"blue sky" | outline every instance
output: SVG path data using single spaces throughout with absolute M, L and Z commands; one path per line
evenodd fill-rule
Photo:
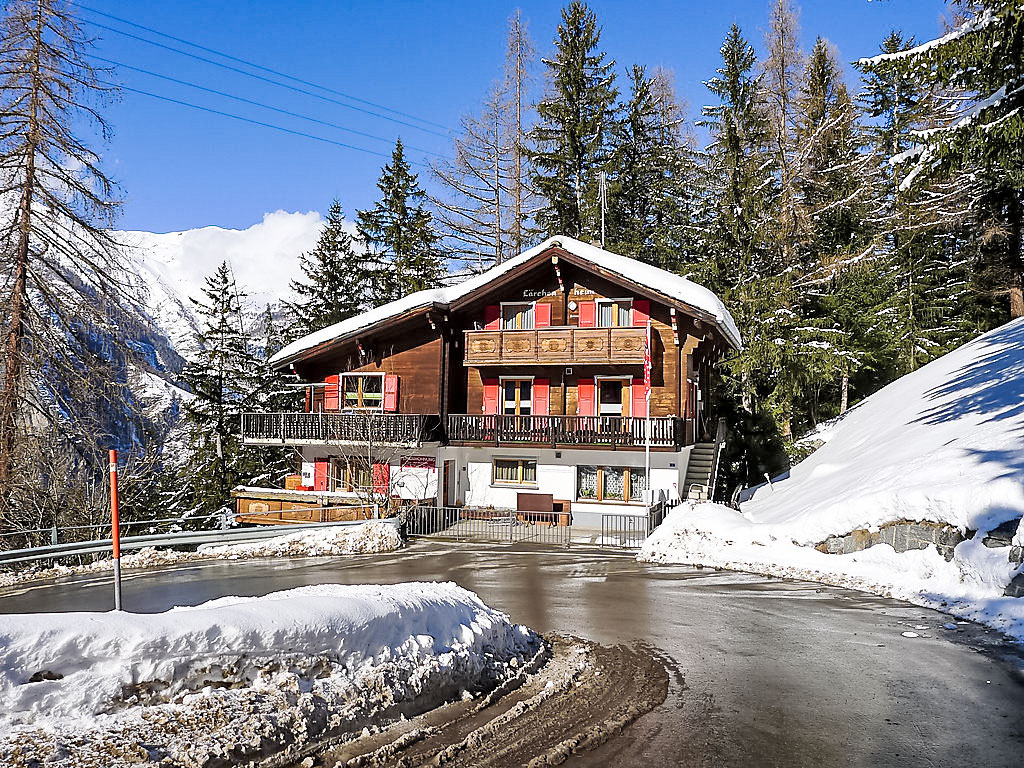
M 507 17 L 520 6 L 539 53 L 550 54 L 562 4 L 545 2 L 508 3 L 466 0 L 447 2 L 204 2 L 144 3 L 121 0 L 75 0 L 87 30 L 98 37 L 96 56 L 372 135 L 378 140 L 242 103 L 124 67 L 118 69 L 117 80 L 134 89 L 238 115 L 388 155 L 396 137 L 419 149 L 442 154 L 450 150 L 446 130 L 457 127 L 460 115 L 475 110 L 489 83 L 500 74 Z M 249 124 L 126 90 L 107 111 L 116 133 L 104 153 L 106 168 L 122 187 L 125 205 L 118 227 L 163 232 L 211 225 L 242 229 L 260 220 L 265 211 L 324 211 L 335 196 L 349 215 L 374 203 L 378 173 L 387 158 Z M 592 2 L 603 28 L 602 45 L 622 71 L 633 62 L 670 69 L 692 120 L 708 97 L 701 82 L 714 74 L 719 47 L 729 25 L 735 21 L 760 50 L 771 0 L 719 0 L 712 3 L 658 0 L 651 2 Z M 808 0 L 802 5 L 801 22 L 806 49 L 819 34 L 833 41 L 845 62 L 874 53 L 885 34 L 896 27 L 925 40 L 940 33 L 945 4 L 936 0 Z M 413 127 L 290 90 L 163 49 L 98 26 L 103 25 L 244 69 L 241 65 L 86 10 L 103 12 L 419 118 L 429 124 L 382 112 Z M 321 91 L 329 99 L 377 112 L 378 108 Z M 412 150 L 409 157 L 422 162 L 431 156 Z

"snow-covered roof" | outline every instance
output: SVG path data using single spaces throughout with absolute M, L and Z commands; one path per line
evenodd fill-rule
M 452 286 L 417 292 L 335 324 L 301 338 L 286 346 L 271 358 L 271 364 L 280 365 L 290 362 L 303 353 L 409 312 L 437 305 L 444 307 L 479 290 L 531 260 L 539 254 L 556 246 L 598 267 L 627 279 L 669 299 L 685 304 L 712 317 L 716 325 L 730 343 L 738 348 L 742 346 L 741 336 L 732 317 L 721 300 L 713 292 L 681 276 L 656 267 L 565 236 L 557 235 L 483 273 Z

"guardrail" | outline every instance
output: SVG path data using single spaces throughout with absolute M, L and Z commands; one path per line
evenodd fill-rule
M 293 532 L 329 527 L 363 525 L 368 520 L 321 523 L 305 523 L 256 528 L 216 529 L 120 537 L 121 550 L 135 550 L 149 547 L 183 545 L 229 544 L 273 538 Z M 110 551 L 112 544 L 111 538 L 105 538 L 13 550 L 0 551 L 0 565 L 21 563 L 77 555 L 93 554 Z M 381 521 L 399 528 L 399 520 L 395 518 L 386 518 Z

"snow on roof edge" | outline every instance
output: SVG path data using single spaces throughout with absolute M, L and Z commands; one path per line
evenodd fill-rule
M 554 235 L 532 248 L 468 280 L 449 287 L 419 291 L 307 335 L 287 345 L 269 359 L 270 364 L 276 365 L 291 361 L 300 354 L 393 317 L 434 304 L 449 304 L 479 289 L 552 247 L 558 247 L 607 270 L 645 286 L 665 296 L 682 302 L 713 316 L 719 329 L 738 348 L 742 348 L 742 339 L 731 315 L 719 297 L 707 288 L 655 266 L 590 245 L 566 236 Z

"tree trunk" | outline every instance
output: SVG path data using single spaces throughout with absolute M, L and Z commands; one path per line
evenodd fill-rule
M 34 198 L 35 162 L 39 139 L 38 118 L 40 83 L 40 64 L 43 17 L 39 8 L 35 22 L 34 46 L 31 53 L 32 81 L 29 108 L 29 132 L 26 138 L 27 152 L 24 179 L 18 214 L 19 236 L 14 256 L 14 275 L 5 345 L 5 364 L 3 388 L 0 398 L 0 520 L 9 520 L 17 440 L 17 427 L 27 314 L 27 280 L 32 228 L 32 203 Z
M 849 381 L 849 372 L 844 371 L 841 384 L 841 393 L 840 414 L 845 413 L 848 409 Z
M 1011 193 L 1008 209 L 1009 238 L 1008 247 L 1008 261 L 1010 277 L 1009 295 L 1010 299 L 1010 314 L 1012 320 L 1024 316 L 1024 269 L 1024 220 L 1024 206 L 1021 201 L 1020 194 Z

